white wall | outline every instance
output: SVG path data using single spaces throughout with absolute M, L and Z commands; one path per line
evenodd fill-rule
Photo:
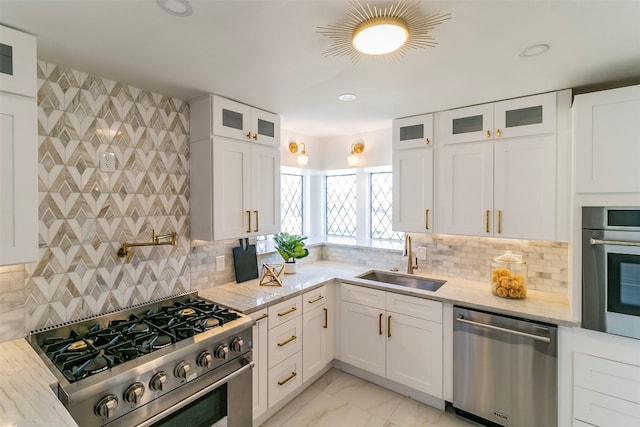
M 357 141 L 362 142 L 365 146 L 364 152 L 360 156 L 359 167 L 390 166 L 392 161 L 392 130 L 390 128 L 375 131 L 331 137 L 316 137 L 302 134 L 289 129 L 281 129 L 281 164 L 285 166 L 298 167 L 295 154 L 290 153 L 288 147 L 290 141 L 294 140 L 299 143 L 304 142 L 309 159 L 309 164 L 304 168 L 311 170 L 339 170 L 348 168 L 347 159 L 352 144 Z

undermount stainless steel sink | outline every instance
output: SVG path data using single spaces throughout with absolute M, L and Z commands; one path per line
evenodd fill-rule
M 440 287 L 446 283 L 446 281 L 426 278 L 398 273 L 377 270 L 373 270 L 357 276 L 359 278 L 369 280 L 401 286 L 430 291 L 437 291 Z

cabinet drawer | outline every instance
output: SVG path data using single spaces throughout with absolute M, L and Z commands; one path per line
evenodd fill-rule
M 271 368 L 302 349 L 302 317 L 298 317 L 287 322 L 273 329 L 269 330 L 269 347 L 268 366 Z
M 268 376 L 269 386 L 269 408 L 273 407 L 285 397 L 302 385 L 302 353 L 300 351 L 273 368 L 269 370 Z
M 316 308 L 319 308 L 323 306 L 327 300 L 327 289 L 326 285 L 325 285 L 311 291 L 307 292 L 302 295 L 303 309 L 303 313 L 306 313 Z
M 613 361 L 580 353 L 574 353 L 574 385 L 587 389 L 634 402 L 640 404 L 640 367 L 623 363 Z
M 442 323 L 442 304 L 441 302 L 399 294 L 388 292 L 386 294 L 386 307 L 387 311 L 398 313 L 405 315 L 440 323 Z
M 383 310 L 385 309 L 385 292 L 380 290 L 359 286 L 347 284 L 342 284 L 341 289 L 341 300 L 377 308 Z
M 274 305 L 268 308 L 269 325 L 269 329 L 276 327 L 285 322 L 302 314 L 302 296 L 298 296 Z
M 587 423 L 601 427 L 609 427 L 636 426 L 640 425 L 640 405 L 579 387 L 573 387 L 573 399 L 574 417 L 579 420 Z

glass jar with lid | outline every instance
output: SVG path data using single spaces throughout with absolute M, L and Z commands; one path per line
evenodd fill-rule
M 505 251 L 504 254 L 493 259 L 491 265 L 491 289 L 493 294 L 503 298 L 522 299 L 526 298 L 527 284 L 527 265 L 520 255 L 516 255 L 511 251 Z

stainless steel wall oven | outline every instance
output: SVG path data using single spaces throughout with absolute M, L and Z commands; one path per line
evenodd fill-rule
M 582 327 L 588 329 L 640 339 L 640 207 L 583 207 L 582 212 Z

